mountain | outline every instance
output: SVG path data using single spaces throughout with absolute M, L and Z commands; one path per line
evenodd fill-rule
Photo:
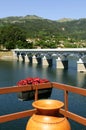
M 74 20 L 75 19 L 67 18 L 63 18 L 56 21 L 59 22 L 66 22 Z
M 20 23 L 26 20 L 35 19 L 33 20 L 37 19 L 41 19 L 43 18 L 35 15 L 25 15 L 27 16 L 22 17 L 24 16 L 13 16 L 2 18 L 0 20 L 1 22 L 6 23 L 13 23 L 20 22 Z
M 86 20 L 85 18 L 76 20 L 74 19 L 65 18 L 55 21 L 49 19 L 45 19 L 41 17 L 34 15 L 29 15 L 25 16 L 21 16 L 17 17 L 18 16 L 13 17 L 12 15 L 12 17 L 8 17 L 0 19 L 0 27 L 5 26 L 11 24 L 16 25 L 20 27 L 26 31 L 27 33 L 27 37 L 33 37 L 31 38 L 38 37 L 42 37 L 42 38 L 46 36 L 50 36 L 48 37 L 54 36 L 58 39 L 60 39 L 60 40 L 69 38 L 77 40 L 86 40 Z

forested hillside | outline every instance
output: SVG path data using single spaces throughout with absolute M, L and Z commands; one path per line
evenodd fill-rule
M 0 42 L 1 46 L 3 44 L 5 45 L 6 40 L 2 38 L 5 37 L 6 39 L 6 33 L 10 34 L 10 29 L 8 29 L 8 27 L 10 28 L 14 27 L 12 26 L 16 26 L 19 31 L 20 29 L 20 32 L 24 32 L 24 37 L 28 43 L 24 43 L 28 45 L 25 45 L 23 46 L 24 41 L 25 42 L 23 38 L 23 43 L 18 43 L 20 42 L 18 41 L 22 39 L 18 39 L 17 40 L 18 44 L 15 45 L 11 48 L 17 48 L 15 47 L 24 48 L 34 48 L 38 47 L 45 48 L 49 48 L 66 47 L 86 47 L 86 19 L 72 20 L 74 19 L 62 19 L 57 21 L 53 21 L 48 19 L 46 19 L 33 15 L 34 16 L 28 15 L 24 17 L 9 17 L 1 19 L 0 20 Z M 11 41 L 11 45 L 13 41 L 13 39 L 12 38 Z M 12 33 L 12 29 L 11 29 L 11 33 Z M 20 34 L 18 35 L 19 37 L 20 35 Z M 22 45 L 18 45 L 21 44 L 23 44 Z M 13 35 L 9 36 L 10 37 Z M 13 32 L 15 33 L 15 31 Z M 16 34 L 17 35 L 18 32 Z M 9 40 L 8 41 L 9 43 Z

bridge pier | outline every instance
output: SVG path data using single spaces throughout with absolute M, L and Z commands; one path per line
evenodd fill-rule
M 44 56 L 42 59 L 42 65 L 51 66 L 52 64 L 52 59 L 53 58 Z
M 61 59 L 59 56 L 58 58 L 54 57 L 53 60 L 53 65 L 55 68 L 62 69 L 68 69 L 68 61 L 65 57 L 65 59 Z
M 79 60 L 77 62 L 77 71 L 82 72 L 86 72 L 86 62 L 84 62 L 80 57 Z
M 25 62 L 29 62 L 29 59 L 27 53 L 25 56 Z
M 32 59 L 33 65 L 34 63 L 37 64 L 38 63 L 37 58 L 34 54 L 32 57 Z
M 21 53 L 20 55 L 20 59 L 18 60 L 25 62 L 26 62 L 26 54 L 25 53 Z
M 18 61 L 24 61 L 25 63 L 25 54 L 24 54 L 20 53 L 22 54 L 17 54 L 16 56 Z
M 28 56 L 29 63 L 33 64 L 31 63 L 33 63 L 32 56 Z
M 20 53 L 18 56 L 18 61 L 23 61 L 22 55 Z
M 32 63 L 35 64 L 41 64 L 42 60 L 43 59 L 39 56 L 35 56 L 35 54 L 32 58 Z

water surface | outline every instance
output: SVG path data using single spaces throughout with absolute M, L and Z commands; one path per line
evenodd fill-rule
M 13 61 L 0 61 L 0 87 L 2 87 L 15 86 L 18 81 L 27 77 L 35 77 L 46 78 L 53 82 L 57 82 L 66 84 L 71 85 L 76 87 L 85 88 L 86 90 L 86 73 L 81 73 L 77 72 L 76 68 L 76 64 L 70 61 L 69 64 L 69 68 L 68 70 L 52 68 L 53 67 L 41 66 L 35 64 L 33 65 L 28 63 Z M 23 101 L 18 100 L 16 92 L 11 94 L 8 94 L 0 95 L 0 115 L 17 112 L 30 109 L 32 108 L 32 99 L 31 101 L 27 101 L 21 102 Z M 83 116 L 86 117 L 86 97 L 78 95 L 71 93 L 69 93 L 69 110 L 75 113 Z M 25 130 L 25 128 L 27 121 L 30 118 L 28 117 L 26 118 L 25 118 L 9 122 L 0 124 L 0 130 Z M 55 99 L 57 99 L 63 101 L 64 99 L 63 91 L 61 90 L 52 89 L 52 93 L 50 98 Z M 86 130 L 86 127 L 70 120 L 72 130 Z

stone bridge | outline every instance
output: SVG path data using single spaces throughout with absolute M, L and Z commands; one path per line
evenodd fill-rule
M 21 60 L 25 62 L 29 62 L 34 64 L 38 64 L 47 65 L 51 66 L 51 65 L 56 67 L 57 68 L 62 68 L 67 69 L 68 67 L 68 60 L 71 59 L 75 59 L 77 62 L 77 71 L 82 71 L 80 72 L 86 71 L 86 48 L 69 48 L 65 49 L 67 48 L 61 49 L 63 48 L 60 48 L 56 49 L 14 49 L 13 52 L 15 58 L 16 56 L 17 60 L 21 61 Z

